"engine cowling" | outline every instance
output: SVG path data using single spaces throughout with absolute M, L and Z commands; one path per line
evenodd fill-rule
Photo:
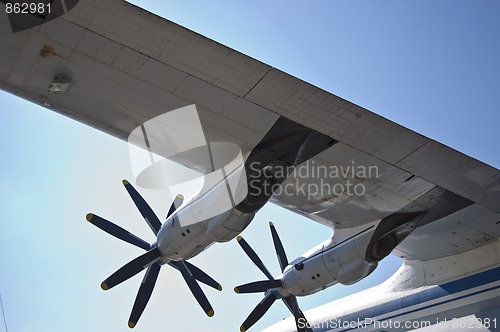
M 291 263 L 284 272 L 282 279 L 284 285 L 288 292 L 295 295 L 300 296 L 308 295 L 319 291 L 337 283 L 348 285 L 352 284 L 364 278 L 374 271 L 377 266 L 377 262 L 368 262 L 365 257 L 366 250 L 377 224 L 375 223 L 346 230 L 336 230 L 333 236 L 329 239 L 311 250 Z
M 212 237 L 215 241 L 220 242 L 226 242 L 233 239 L 245 229 L 250 223 L 254 217 L 254 213 L 245 213 L 233 208 L 224 215 L 224 218 L 215 219 L 209 223 L 206 233 L 207 235 Z

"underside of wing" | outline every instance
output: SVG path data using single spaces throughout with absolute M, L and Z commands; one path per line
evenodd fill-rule
M 80 0 L 74 9 L 59 18 L 28 30 L 12 33 L 6 16 L 1 16 L 0 33 L 3 43 L 0 55 L 0 88 L 125 140 L 133 130 L 145 122 L 167 112 L 192 104 L 196 105 L 207 142 L 229 142 L 237 144 L 246 156 L 267 137 L 280 137 L 280 133 L 272 131 L 280 121 L 305 128 L 321 139 L 324 145 L 312 153 L 295 168 L 286 170 L 288 177 L 272 198 L 273 202 L 331 227 L 347 228 L 380 219 L 389 225 L 403 220 L 401 216 L 418 217 L 417 227 L 395 251 L 404 258 L 424 260 L 459 253 L 496 241 L 500 234 L 500 174 L 499 170 L 427 138 L 330 93 L 123 1 Z M 202 173 L 211 172 L 212 166 L 183 157 L 176 160 Z M 160 155 L 171 156 L 173 146 L 158 143 L 154 152 Z M 50 88 L 64 82 L 70 89 L 61 91 Z

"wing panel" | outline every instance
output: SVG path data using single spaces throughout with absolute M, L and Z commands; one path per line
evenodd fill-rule
M 97 32 L 101 35 L 173 67 L 238 96 L 242 97 L 268 72 L 271 67 L 265 64 L 216 42 L 176 24 L 146 11 L 124 1 L 105 1 L 88 0 L 80 2 L 78 6 L 63 17 L 78 25 L 84 26 L 89 30 Z
M 416 230 L 396 248 L 395 252 L 401 257 L 407 259 L 427 260 L 452 255 L 474 249 L 489 243 L 495 242 L 500 236 L 500 214 L 484 207 L 478 204 L 477 203 L 431 223 L 424 225 Z
M 473 200 L 497 212 L 500 212 L 500 174 L 499 170 L 474 159 L 435 141 L 429 141 L 428 143 L 405 158 L 396 165 L 441 186 L 444 186 L 458 194 Z
M 332 137 L 359 150 L 389 163 L 396 163 L 426 143 L 427 139 L 422 136 L 326 91 L 320 89 L 274 68 L 253 88 L 246 98 L 257 104 Z
M 319 222 L 331 227 L 348 228 L 381 219 L 400 210 L 422 195 L 435 187 L 435 185 L 371 156 L 342 143 L 337 143 L 316 157 L 298 166 L 295 171 L 282 186 L 283 190 L 273 196 L 273 202 L 293 210 L 297 210 Z

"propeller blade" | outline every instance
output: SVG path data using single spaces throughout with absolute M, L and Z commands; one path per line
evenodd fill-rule
M 214 311 L 211 305 L 200 287 L 193 276 L 193 275 L 186 265 L 184 261 L 179 261 L 177 265 L 181 273 L 192 293 L 200 305 L 207 315 L 207 316 L 211 317 L 214 315 Z
M 134 304 L 129 320 L 128 325 L 130 328 L 134 328 L 142 314 L 150 298 L 158 276 L 160 269 L 160 265 L 155 263 L 149 266 L 145 276 L 142 282 L 135 300 Z
M 275 302 L 276 298 L 271 292 L 267 292 L 264 298 L 254 309 L 243 323 L 240 328 L 240 332 L 245 332 L 259 320 L 268 310 L 274 302 Z
M 189 262 L 185 261 L 184 263 L 185 263 L 195 279 L 219 291 L 222 291 L 222 286 L 216 281 L 203 271 Z
M 271 228 L 272 237 L 276 252 L 282 272 L 283 272 L 285 268 L 288 264 L 288 259 L 287 259 L 285 251 L 281 241 L 275 228 L 272 222 L 269 222 L 270 230 Z
M 184 262 L 195 279 L 211 287 L 220 291 L 222 291 L 222 286 L 216 281 L 200 269 L 187 261 L 184 261 Z M 177 270 L 181 270 L 178 266 L 178 262 L 173 261 L 167 264 L 177 269 Z
M 297 332 L 313 332 L 311 328 L 309 327 L 310 325 L 307 320 L 302 311 L 300 310 L 296 296 L 292 295 L 289 295 L 291 296 L 282 299 L 285 304 L 293 315 L 294 317 L 297 329 Z
M 256 293 L 265 292 L 269 290 L 274 288 L 278 288 L 282 287 L 282 283 L 281 280 L 267 280 L 263 281 L 259 281 L 246 284 L 235 287 L 234 290 L 237 293 Z
M 143 198 L 127 180 L 123 180 L 122 182 L 130 196 L 134 202 L 141 214 L 144 218 L 154 233 L 156 235 L 157 235 L 162 225 L 158 218 L 151 208 Z
M 178 194 L 172 203 L 166 217 L 167 218 L 173 213 L 181 206 L 184 200 L 184 196 L 180 194 Z
M 148 265 L 153 262 L 161 256 L 160 252 L 157 248 L 153 248 L 144 254 L 138 257 L 127 264 L 118 270 L 109 277 L 100 285 L 103 290 L 107 290 L 117 285 L 130 278 L 140 272 Z
M 105 219 L 93 214 L 89 213 L 86 217 L 87 220 L 94 225 L 109 234 L 126 242 L 141 248 L 145 250 L 149 250 L 151 246 L 145 241 L 139 238 L 135 235 Z
M 271 274 L 268 270 L 255 252 L 244 239 L 240 236 L 238 236 L 237 239 L 238 242 L 242 248 L 255 265 L 267 276 L 269 280 L 274 280 L 273 276 Z

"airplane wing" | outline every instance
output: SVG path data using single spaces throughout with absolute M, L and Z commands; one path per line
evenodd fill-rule
M 2 89 L 124 140 L 137 126 L 163 113 L 192 104 L 197 105 L 207 142 L 235 142 L 244 153 L 251 151 L 279 119 L 283 118 L 331 138 L 336 143 L 295 169 L 282 186 L 294 193 L 278 192 L 272 198 L 273 202 L 333 228 L 348 228 L 379 219 L 394 223 L 401 215 L 418 217 L 418 228 L 395 250 L 400 256 L 410 259 L 424 260 L 459 253 L 496 241 L 500 234 L 500 174 L 499 170 L 423 136 L 339 97 L 164 19 L 121 0 L 80 0 L 76 6 L 65 15 L 33 28 L 13 33 L 6 15 L 0 15 L 0 38 L 2 45 L 0 56 L 0 85 Z M 166 155 L 170 146 L 165 145 L 155 152 Z M 208 166 L 197 170 L 203 172 L 210 171 Z M 190 166 L 189 160 L 182 160 L 185 165 Z

